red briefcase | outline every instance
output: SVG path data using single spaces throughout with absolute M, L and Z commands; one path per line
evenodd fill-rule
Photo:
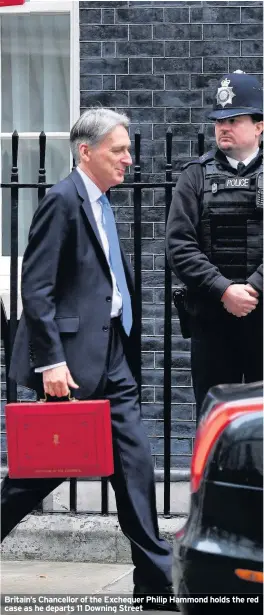
M 0 7 L 3 7 L 17 5 L 21 5 L 25 3 L 25 0 L 0 0 Z
M 110 404 L 108 400 L 86 401 L 79 401 L 74 400 L 63 402 L 40 402 L 12 403 L 6 404 L 6 419 L 9 474 L 10 478 L 39 478 L 91 476 L 108 476 L 113 474 L 113 459 Z

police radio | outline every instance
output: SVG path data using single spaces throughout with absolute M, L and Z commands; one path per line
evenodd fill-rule
M 173 301 L 176 308 L 178 312 L 179 319 L 181 332 L 184 339 L 190 338 L 191 336 L 189 325 L 189 315 L 187 311 L 185 306 L 186 302 L 187 288 L 184 286 L 177 286 L 173 292 Z

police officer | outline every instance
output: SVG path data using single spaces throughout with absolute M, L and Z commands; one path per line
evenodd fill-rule
M 263 180 L 261 138 L 263 127 L 261 86 L 256 78 L 240 71 L 222 76 L 216 91 L 213 109 L 209 116 L 215 123 L 216 149 L 186 164 L 176 186 L 168 219 L 166 235 L 166 250 L 171 269 L 187 288 L 185 306 L 189 315 L 191 342 L 191 366 L 198 420 L 204 398 L 210 386 L 227 383 L 254 382 L 263 378 L 262 321 L 262 223 L 263 203 L 262 184 Z

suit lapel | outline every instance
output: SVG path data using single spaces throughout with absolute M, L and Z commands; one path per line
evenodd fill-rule
M 134 282 L 133 271 L 129 261 L 126 255 L 123 250 L 123 249 L 120 243 L 120 245 L 121 255 L 124 269 L 128 288 L 130 295 L 133 295 L 134 289 Z
M 104 261 L 107 266 L 108 273 L 110 274 L 110 270 L 101 241 L 100 236 L 96 222 L 93 213 L 90 201 L 87 192 L 86 188 L 80 175 L 77 170 L 73 170 L 70 176 L 76 187 L 78 194 L 82 201 L 82 207 L 86 215 L 89 224 L 92 229 L 101 250 Z M 120 245 L 120 249 L 125 273 L 130 294 L 132 294 L 134 289 L 133 275 L 131 267 L 128 261 L 126 256 L 123 251 L 121 244 Z
M 102 250 L 105 255 L 101 241 L 100 236 L 96 222 L 93 213 L 90 201 L 87 192 L 86 188 L 82 179 L 77 170 L 73 170 L 70 176 L 76 187 L 78 194 L 82 201 L 82 207 L 86 215 L 88 221 Z
M 77 170 L 73 170 L 70 177 L 74 183 L 78 193 L 78 195 L 82 201 L 81 206 L 85 214 L 87 222 L 92 231 L 92 234 L 95 240 L 96 247 L 98 250 L 98 256 L 102 263 L 108 276 L 111 278 L 111 274 L 108 262 L 105 254 L 96 222 L 93 213 L 90 201 L 87 192 L 86 188 L 82 179 Z

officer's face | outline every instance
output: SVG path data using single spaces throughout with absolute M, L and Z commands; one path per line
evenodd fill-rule
M 218 147 L 226 154 L 239 160 L 243 160 L 257 149 L 259 142 L 259 138 L 263 129 L 263 122 L 258 122 L 254 123 L 250 115 L 242 115 L 231 118 L 217 120 L 215 124 L 215 134 Z

